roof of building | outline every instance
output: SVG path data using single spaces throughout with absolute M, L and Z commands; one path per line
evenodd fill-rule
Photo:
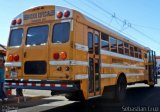
M 156 56 L 156 59 L 160 59 L 160 56 Z
M 5 46 L 1 44 L 0 45 L 0 55 L 6 55 L 6 46 Z

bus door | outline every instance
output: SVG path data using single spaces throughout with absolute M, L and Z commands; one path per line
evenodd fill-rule
M 149 76 L 149 80 L 150 82 L 154 82 L 156 85 L 157 81 L 157 75 L 156 64 L 156 60 L 155 51 L 150 50 L 150 52 L 149 50 L 147 55 L 148 59 L 148 64 L 149 62 L 148 68 L 149 72 L 148 70 Z
M 89 97 L 96 96 L 100 94 L 100 35 L 98 31 L 92 29 L 88 29 L 88 46 L 89 62 L 88 72 L 89 80 L 88 86 L 89 92 Z
M 27 28 L 26 39 L 24 49 L 23 55 L 24 57 L 24 77 L 28 77 L 30 79 L 42 79 L 47 78 L 48 60 L 48 46 L 49 28 L 49 24 L 44 24 L 46 25 L 41 24 L 43 25 L 34 26 L 30 26 Z

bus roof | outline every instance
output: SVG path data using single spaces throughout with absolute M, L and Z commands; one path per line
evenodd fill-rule
M 85 19 L 93 24 L 102 28 L 105 30 L 107 30 L 107 31 L 116 35 L 122 38 L 127 41 L 132 43 L 135 44 L 135 45 L 147 50 L 150 50 L 150 48 L 144 46 L 131 39 L 124 35 L 106 26 L 102 24 L 101 23 L 94 20 L 80 12 L 75 10 L 74 9 L 71 9 L 64 7 L 52 5 L 43 5 L 45 6 L 40 6 L 31 8 L 26 10 L 22 13 L 14 18 L 14 19 L 17 18 L 23 18 L 24 20 L 24 13 L 28 13 L 29 11 L 29 13 L 34 9 L 36 9 L 40 7 L 43 8 L 41 7 L 45 8 L 44 7 L 49 9 L 51 6 L 51 8 L 55 7 L 55 11 L 53 14 L 53 11 L 48 13 L 51 14 L 48 16 L 53 16 L 54 13 L 54 16 L 57 9 L 60 10 L 65 10 L 66 9 L 71 11 L 72 12 L 74 10 L 75 12 L 79 12 Z M 30 21 L 29 21 L 27 22 L 32 22 Z M 23 20 L 22 23 L 23 25 Z M 51 17 L 50 18 L 51 20 Z

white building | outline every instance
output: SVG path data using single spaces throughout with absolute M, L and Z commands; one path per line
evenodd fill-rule
M 158 56 L 156 57 L 157 65 L 157 72 L 159 76 L 160 74 L 160 56 Z

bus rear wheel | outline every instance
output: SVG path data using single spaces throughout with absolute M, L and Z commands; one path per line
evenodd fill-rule
M 150 88 L 154 88 L 155 86 L 155 84 L 151 85 L 149 85 Z
M 120 75 L 117 81 L 117 84 L 115 90 L 115 99 L 117 102 L 121 102 L 125 99 L 126 93 L 127 84 L 126 77 L 124 75 Z
M 71 101 L 84 101 L 85 100 L 83 95 L 82 91 L 77 91 L 75 92 L 69 93 L 65 95 L 66 98 Z

